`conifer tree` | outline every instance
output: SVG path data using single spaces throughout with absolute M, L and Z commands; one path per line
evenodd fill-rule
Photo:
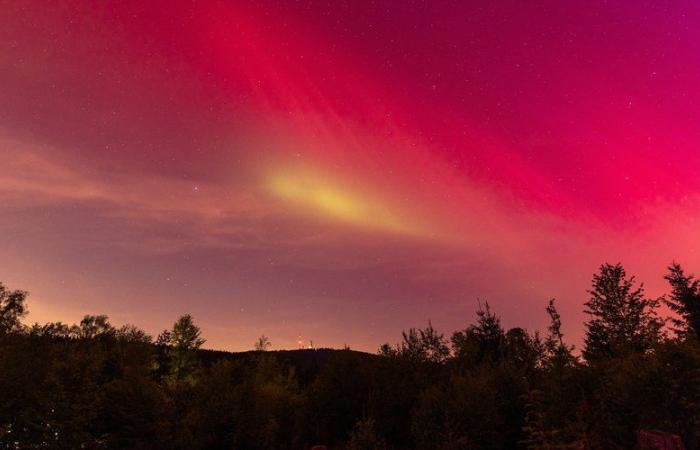
M 635 288 L 635 277 L 627 278 L 625 270 L 621 264 L 612 265 L 607 263 L 600 266 L 599 272 L 593 276 L 590 298 L 585 304 L 586 308 L 585 312 L 592 317 L 585 325 L 586 329 L 583 353 L 586 360 L 590 362 L 622 355 L 631 352 L 646 352 L 660 339 L 660 332 L 663 322 L 655 313 L 660 300 L 647 298 L 642 284 Z
M 672 319 L 673 323 L 682 334 L 692 334 L 700 339 L 700 280 L 696 279 L 693 275 L 686 275 L 681 267 L 678 263 L 675 262 L 668 268 L 669 272 L 664 278 L 668 281 L 672 288 L 670 298 L 666 298 L 665 302 L 671 310 L 678 314 L 678 319 Z

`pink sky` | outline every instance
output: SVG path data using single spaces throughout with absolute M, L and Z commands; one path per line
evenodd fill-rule
M 507 326 L 546 327 L 545 303 L 556 297 L 571 341 L 580 340 L 587 286 L 599 263 L 620 261 L 658 296 L 664 292 L 663 270 L 674 258 L 691 271 L 700 271 L 696 220 L 700 211 L 700 7 L 694 2 L 491 3 L 439 2 L 120 2 L 108 5 L 78 0 L 45 5 L 9 1 L 0 10 L 0 277 L 9 287 L 30 290 L 30 321 L 77 321 L 85 313 L 106 313 L 117 323 L 134 323 L 155 334 L 188 311 L 202 327 L 210 348 L 247 350 L 261 333 L 270 337 L 274 348 L 294 348 L 300 338 L 318 345 L 373 350 L 384 341 L 396 341 L 402 329 L 431 322 L 447 333 L 471 323 L 478 299 L 488 300 Z

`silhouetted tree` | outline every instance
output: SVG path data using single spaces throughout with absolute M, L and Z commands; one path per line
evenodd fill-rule
M 42 325 L 36 323 L 32 325 L 29 331 L 30 335 L 54 339 L 69 339 L 74 337 L 74 329 L 70 326 L 61 322 L 50 322 Z
M 583 354 L 587 361 L 591 362 L 612 357 L 630 352 L 643 352 L 648 350 L 659 341 L 661 328 L 664 323 L 655 315 L 659 301 L 645 297 L 643 286 L 635 287 L 635 277 L 626 278 L 626 272 L 620 263 L 614 265 L 602 264 L 598 273 L 593 276 L 592 287 L 589 291 L 590 298 L 585 304 L 587 313 L 592 317 L 585 325 L 586 331 Z
M 674 262 L 668 269 L 668 273 L 664 278 L 668 281 L 672 288 L 670 298 L 665 299 L 665 302 L 671 310 L 678 314 L 679 319 L 672 319 L 674 324 L 681 333 L 691 334 L 700 339 L 700 280 L 698 280 L 692 275 L 686 275 L 681 267 L 678 263 Z
M 131 324 L 126 324 L 115 330 L 114 334 L 117 339 L 121 341 L 125 341 L 135 343 L 145 343 L 149 344 L 153 341 L 152 337 L 143 330 L 136 326 Z
M 385 344 L 381 344 L 378 350 L 378 354 L 385 357 L 394 358 L 398 356 L 398 354 L 397 349 L 390 344 L 388 343 L 383 343 Z
M 113 326 L 109 322 L 107 315 L 99 315 L 95 316 L 91 315 L 86 315 L 81 321 L 78 327 L 73 329 L 78 338 L 85 339 L 91 339 L 103 337 L 112 337 L 115 335 L 116 331 Z
M 437 363 L 444 363 L 450 354 L 450 351 L 445 338 L 443 334 L 436 331 L 429 320 L 428 326 L 423 329 L 419 329 L 411 328 L 407 331 L 402 332 L 402 340 L 398 345 L 393 348 L 388 344 L 384 344 L 379 348 L 379 353 L 384 356 L 402 358 L 406 360 L 418 363 L 424 362 Z
M 561 318 L 556 308 L 554 299 L 551 299 L 546 307 L 546 311 L 550 319 L 550 323 L 548 327 L 548 333 L 544 342 L 545 358 L 546 363 L 554 366 L 561 367 L 575 363 L 576 359 L 573 355 L 574 346 L 567 345 L 564 341 L 564 336 L 561 330 Z
M 27 313 L 25 302 L 27 296 L 27 292 L 19 290 L 9 291 L 0 281 L 0 335 L 19 332 L 24 330 L 21 320 Z
M 161 381 L 165 378 L 172 372 L 171 357 L 171 347 L 172 335 L 170 330 L 163 330 L 157 337 L 154 343 L 155 349 L 155 355 L 153 365 L 153 374 L 156 380 Z
M 2 293 L 4 331 L 0 336 L 0 448 L 209 449 L 307 449 L 317 443 L 348 449 L 471 449 L 622 449 L 631 448 L 640 429 L 658 429 L 679 434 L 689 450 L 700 448 L 700 341 L 687 338 L 693 329 L 691 308 L 677 310 L 683 331 L 666 339 L 659 339 L 661 322 L 654 313 L 658 301 L 649 300 L 619 266 L 604 265 L 595 276 L 587 311 L 591 314 L 586 337 L 587 360 L 581 363 L 564 340 L 560 316 L 552 299 L 545 309 L 551 322 L 544 337 L 517 326 L 506 331 L 487 303 L 479 306 L 475 323 L 452 335 L 452 353 L 443 336 L 432 327 L 406 330 L 397 346 L 383 345 L 376 356 L 347 349 L 228 353 L 201 349 L 201 332 L 190 316 L 184 316 L 155 340 L 134 325 L 112 326 L 105 315 L 88 315 L 77 325 L 53 323 L 23 327 L 24 294 Z M 679 305 L 694 305 L 697 282 L 675 266 L 668 277 L 674 290 L 670 300 Z M 257 348 L 266 348 L 264 335 Z
M 479 303 L 477 311 L 477 323 L 469 326 L 465 330 L 454 333 L 451 339 L 454 353 L 463 366 L 472 366 L 480 364 L 485 361 L 494 364 L 501 360 L 504 354 L 505 346 L 505 332 L 500 322 L 500 318 L 493 313 L 488 302 L 485 302 L 483 306 Z
M 532 336 L 523 328 L 516 327 L 510 329 L 505 333 L 504 346 L 504 361 L 521 371 L 530 373 L 536 370 L 542 359 L 544 348 L 538 333 L 536 333 Z
M 196 352 L 205 341 L 201 337 L 201 331 L 199 327 L 195 325 L 191 315 L 187 314 L 182 316 L 176 321 L 170 334 L 171 356 L 171 372 L 175 380 L 180 381 L 193 381 L 193 377 L 197 364 L 197 359 Z
M 266 351 L 271 347 L 271 343 L 268 337 L 264 335 L 261 335 L 255 343 L 254 349 L 257 351 Z

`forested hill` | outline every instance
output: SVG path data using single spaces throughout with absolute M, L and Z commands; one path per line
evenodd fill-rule
M 348 354 L 360 361 L 370 361 L 377 360 L 380 356 L 350 349 L 319 348 L 314 349 L 275 350 L 261 351 L 254 350 L 242 352 L 233 352 L 205 349 L 198 349 L 198 356 L 203 365 L 208 367 L 222 361 L 246 361 L 254 364 L 261 357 L 273 358 L 282 365 L 294 368 L 298 377 L 304 380 L 309 380 L 315 377 L 332 358 L 337 357 L 338 353 Z
M 27 293 L 0 286 L 0 448 L 99 449 L 308 449 L 319 444 L 336 450 L 441 449 L 565 449 L 700 448 L 700 283 L 674 263 L 665 275 L 671 289 L 664 298 L 650 298 L 621 265 L 604 264 L 594 275 L 583 306 L 590 317 L 584 324 L 585 338 L 580 353 L 567 344 L 554 299 L 542 305 L 551 322 L 542 334 L 517 327 L 506 329 L 487 302 L 477 310 L 475 319 L 465 318 L 465 327 L 446 337 L 430 324 L 423 329 L 406 329 L 397 345 L 383 344 L 376 355 L 344 349 L 269 351 L 270 341 L 262 335 L 252 352 L 232 353 L 202 349 L 204 333 L 187 314 L 154 339 L 135 326 L 113 326 L 106 316 L 87 316 L 78 324 L 24 324 Z M 675 314 L 664 319 L 658 310 L 663 301 Z

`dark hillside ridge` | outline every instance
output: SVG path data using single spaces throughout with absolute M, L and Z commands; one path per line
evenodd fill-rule
M 190 314 L 182 316 L 154 339 L 133 325 L 114 327 L 105 315 L 86 315 L 79 324 L 46 323 L 27 326 L 20 320 L 25 314 L 25 291 L 8 291 L 0 283 L 0 448 L 115 449 L 195 449 L 308 450 L 320 444 L 331 450 L 541 449 L 546 448 L 700 450 L 700 294 L 700 282 L 673 263 L 665 277 L 672 289 L 663 299 L 647 297 L 642 285 L 619 264 L 603 264 L 593 276 L 586 303 L 585 339 L 580 352 L 568 344 L 562 332 L 562 321 L 553 299 L 542 306 L 550 320 L 547 329 L 537 333 L 518 327 L 506 329 L 488 303 L 480 304 L 474 321 L 446 336 L 432 326 L 404 331 L 398 345 L 383 344 L 376 355 L 343 348 L 232 352 L 201 349 L 206 340 Z M 668 322 L 659 312 L 662 300 L 677 316 Z
M 269 357 L 273 358 L 282 365 L 288 367 L 293 367 L 300 381 L 307 382 L 316 377 L 334 356 L 347 355 L 362 362 L 368 362 L 382 358 L 378 355 L 349 349 L 317 348 L 319 349 L 306 349 L 284 350 L 231 352 L 219 350 L 199 349 L 198 354 L 199 359 L 204 366 L 208 367 L 221 361 L 247 361 L 254 363 L 261 357 Z

